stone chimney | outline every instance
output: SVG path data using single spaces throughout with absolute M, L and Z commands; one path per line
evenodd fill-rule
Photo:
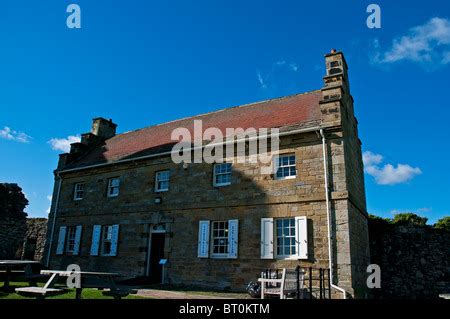
M 91 133 L 96 136 L 103 140 L 110 138 L 114 136 L 115 136 L 116 132 L 117 125 L 113 123 L 111 119 L 107 120 L 101 117 L 97 118 L 95 118 L 94 117 L 92 126 Z
M 325 55 L 326 70 L 326 74 L 323 78 L 324 82 L 324 86 L 322 90 L 321 111 L 323 124 L 329 126 L 341 125 L 342 114 L 348 111 L 353 112 L 353 100 L 350 94 L 350 87 L 348 77 L 348 67 L 343 53 L 332 49 L 331 52 Z M 344 109 L 347 104 L 350 109 L 344 110 Z
M 100 144 L 105 140 L 115 136 L 116 132 L 117 125 L 110 120 L 99 117 L 100 118 L 94 118 L 92 124 L 91 132 L 87 133 L 81 134 L 81 141 L 71 144 L 70 152 L 66 154 L 61 154 L 57 169 L 62 169 L 69 163 L 88 151 L 92 148 Z

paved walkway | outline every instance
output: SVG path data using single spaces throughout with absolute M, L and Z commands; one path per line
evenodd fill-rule
M 224 294 L 219 293 L 203 294 L 195 293 L 191 292 L 175 291 L 151 289 L 138 289 L 137 296 L 159 299 L 234 299 L 238 298 L 241 299 L 245 299 L 246 295 L 244 294 L 228 294 L 224 293 Z

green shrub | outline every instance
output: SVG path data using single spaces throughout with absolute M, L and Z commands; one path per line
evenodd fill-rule
M 435 228 L 450 231 L 450 216 L 447 216 L 437 221 L 437 222 L 434 226 Z
M 396 214 L 391 222 L 395 225 L 410 225 L 425 226 L 428 220 L 428 218 L 419 216 L 413 213 L 399 213 L 401 214 Z

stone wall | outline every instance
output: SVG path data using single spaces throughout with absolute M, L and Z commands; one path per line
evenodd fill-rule
M 14 259 L 20 259 L 20 252 L 18 253 L 16 252 L 20 251 L 21 245 L 26 232 L 26 218 L 14 218 L 9 216 L 7 217 L 2 217 L 0 220 L 0 260 L 3 259 L 9 260 Z
M 372 263 L 378 264 L 381 269 L 381 289 L 373 289 L 374 298 L 437 298 L 440 293 L 450 293 L 450 232 L 433 228 L 429 226 L 422 227 L 418 226 L 402 226 L 370 221 L 370 247 Z
M 213 166 L 207 163 L 180 165 L 174 164 L 169 157 L 155 157 L 77 171 L 63 172 L 66 163 L 62 156 L 58 169 L 62 179 L 60 195 L 56 194 L 59 185 L 59 178 L 55 184 L 49 222 L 57 214 L 55 231 L 49 229 L 47 242 L 50 249 L 50 268 L 62 268 L 72 263 L 78 263 L 83 269 L 113 271 L 132 276 L 144 275 L 146 270 L 146 257 L 149 251 L 149 228 L 164 222 L 167 228 L 164 255 L 168 260 L 168 279 L 175 283 L 188 283 L 235 289 L 243 289 L 248 281 L 256 279 L 262 269 L 270 267 L 293 267 L 297 265 L 327 268 L 329 264 L 326 189 L 330 192 L 331 206 L 335 282 L 344 288 L 354 297 L 364 297 L 362 278 L 368 263 L 367 227 L 361 153 L 353 111 L 352 99 L 349 93 L 346 63 L 341 52 L 327 55 L 327 69 L 338 65 L 342 68 L 338 74 L 331 68 L 324 79 L 323 99 L 320 103 L 321 120 L 289 126 L 289 130 L 321 126 L 325 130 L 329 181 L 326 186 L 322 142 L 319 132 L 314 132 L 283 136 L 280 141 L 280 153 L 296 154 L 297 176 L 291 179 L 279 180 L 268 174 L 261 174 L 261 164 L 233 163 L 231 185 L 217 188 L 213 184 Z M 277 218 L 303 216 L 308 218 L 308 259 L 299 261 L 294 259 L 260 259 L 261 218 Z M 201 259 L 197 258 L 198 224 L 201 219 L 213 221 L 239 220 L 239 259 Z M 117 257 L 90 256 L 93 225 L 107 225 L 120 224 Z M 60 226 L 73 226 L 82 225 L 80 252 L 78 256 L 56 255 L 56 245 Z M 170 190 L 163 193 L 155 192 L 155 173 L 161 170 L 170 170 Z M 120 178 L 120 195 L 111 199 L 106 195 L 109 178 Z M 85 184 L 83 200 L 73 200 L 75 182 Z
M 256 280 L 261 270 L 270 267 L 286 267 L 293 268 L 299 264 L 303 267 L 328 267 L 328 250 L 326 209 L 322 149 L 322 144 L 315 133 L 282 138 L 280 145 L 282 153 L 296 153 L 298 177 L 294 179 L 276 180 L 270 175 L 261 175 L 259 164 L 233 164 L 232 184 L 226 187 L 212 187 L 212 164 L 191 164 L 184 167 L 175 164 L 167 157 L 65 174 L 61 189 L 57 220 L 53 240 L 50 267 L 64 269 L 68 264 L 76 263 L 86 270 L 104 270 L 119 272 L 131 277 L 145 275 L 149 238 L 148 227 L 160 223 L 167 224 L 165 256 L 170 262 L 167 268 L 168 278 L 171 282 L 202 285 L 243 290 L 247 282 Z M 309 260 L 265 260 L 260 258 L 261 218 L 276 217 L 307 216 L 309 225 Z M 353 279 L 350 256 L 347 195 L 343 163 L 342 143 L 330 141 L 330 163 L 332 174 L 333 189 L 331 193 L 339 225 L 338 263 L 343 262 L 337 280 L 354 296 L 354 284 L 360 283 Z M 239 256 L 238 260 L 226 259 L 197 259 L 198 225 L 201 219 L 212 220 L 239 219 Z M 120 224 L 118 252 L 117 257 L 90 256 L 93 224 L 103 225 Z M 68 226 L 83 225 L 79 256 L 55 255 L 56 243 L 61 225 Z M 155 172 L 168 168 L 171 172 L 170 191 L 162 193 L 154 193 Z M 107 179 L 120 176 L 120 195 L 114 199 L 106 197 Z M 73 185 L 78 182 L 85 182 L 85 195 L 82 201 L 73 201 Z M 155 197 L 161 198 L 161 204 L 155 204 Z M 50 225 L 53 220 L 53 212 L 49 217 Z
M 28 218 L 26 223 L 27 225 L 27 229 L 25 238 L 23 242 L 21 253 L 21 259 L 40 261 L 42 261 L 43 257 L 46 238 L 47 226 L 47 218 Z
M 20 247 L 26 232 L 26 213 L 23 211 L 28 202 L 22 192 L 22 189 L 16 184 L 1 183 L 0 186 L 0 259 L 10 259 L 21 258 L 15 254 Z

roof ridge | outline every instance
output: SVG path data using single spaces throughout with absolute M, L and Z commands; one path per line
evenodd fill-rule
M 172 123 L 185 120 L 212 114 L 217 113 L 223 112 L 227 110 L 255 105 L 264 103 L 272 101 L 281 100 L 297 96 L 305 95 L 314 93 L 322 91 L 319 89 L 315 90 L 308 91 L 301 93 L 292 94 L 284 96 L 268 99 L 260 101 L 252 102 L 240 105 L 232 106 L 209 112 L 199 114 L 182 118 L 161 123 L 147 126 L 139 129 L 132 130 L 118 134 L 111 138 L 112 139 L 116 137 L 121 136 L 132 133 L 151 128 L 169 124 Z

